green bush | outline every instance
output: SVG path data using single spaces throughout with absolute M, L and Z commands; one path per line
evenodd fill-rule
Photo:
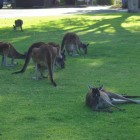
M 97 0 L 97 4 L 102 5 L 113 5 L 115 0 Z
M 65 4 L 68 5 L 75 5 L 75 2 L 77 1 L 73 0 L 65 0 Z

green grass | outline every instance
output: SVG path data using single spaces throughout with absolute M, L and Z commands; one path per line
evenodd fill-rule
M 10 18 L 0 19 L 0 40 L 3 41 L 11 42 L 19 52 L 25 52 L 32 43 L 39 41 L 53 41 L 60 44 L 63 36 L 66 32 L 71 31 L 76 32 L 80 37 L 83 42 L 90 43 L 88 54 L 85 58 L 82 56 L 74 57 L 76 58 L 67 57 L 66 64 L 66 68 L 63 70 L 55 70 L 54 78 L 58 86 L 56 88 L 51 85 L 49 80 L 42 80 L 36 81 L 31 78 L 34 72 L 33 65 L 31 62 L 24 74 L 15 75 L 11 75 L 11 73 L 20 69 L 24 62 L 21 60 L 15 60 L 19 63 L 16 67 L 8 68 L 0 67 L 0 139 L 3 140 L 125 140 L 139 140 L 140 124 L 140 106 L 134 104 L 120 105 L 120 107 L 125 109 L 125 112 L 121 112 L 116 110 L 112 113 L 101 113 L 93 112 L 85 106 L 85 96 L 88 90 L 87 86 L 88 84 L 98 86 L 103 84 L 107 90 L 118 93 L 133 95 L 139 95 L 140 88 L 139 84 L 140 76 L 140 14 L 119 13 L 113 14 L 109 14 L 101 14 L 51 17 L 44 17 L 22 18 L 24 22 L 23 28 L 25 32 L 15 32 L 12 30 L 12 26 L 15 19 Z

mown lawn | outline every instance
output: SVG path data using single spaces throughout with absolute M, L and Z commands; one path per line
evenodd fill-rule
M 51 85 L 49 80 L 42 80 L 36 81 L 31 78 L 34 73 L 34 67 L 31 61 L 25 73 L 16 75 L 11 75 L 11 73 L 21 69 L 24 62 L 23 60 L 15 60 L 19 63 L 14 67 L 5 68 L 0 66 L 0 139 L 3 140 L 125 140 L 139 140 L 140 136 L 140 105 L 131 104 L 123 105 L 119 105 L 119 107 L 124 108 L 124 113 L 114 109 L 114 113 L 101 113 L 93 112 L 85 106 L 85 96 L 88 90 L 88 84 L 98 86 L 103 84 L 106 89 L 113 92 L 131 95 L 140 95 L 140 23 L 140 14 L 117 13 L 113 14 L 109 14 L 78 15 L 72 16 L 42 17 L 22 18 L 24 22 L 23 28 L 24 32 L 19 31 L 15 32 L 12 30 L 12 26 L 15 19 L 11 18 L 0 19 L 0 41 L 4 41 L 11 42 L 19 52 L 24 53 L 32 43 L 39 41 L 53 41 L 60 44 L 64 34 L 69 31 L 77 33 L 83 42 L 90 43 L 88 53 L 86 57 L 81 56 L 73 57 L 67 57 L 66 64 L 66 68 L 63 70 L 55 70 L 54 78 L 58 86 L 56 88 Z

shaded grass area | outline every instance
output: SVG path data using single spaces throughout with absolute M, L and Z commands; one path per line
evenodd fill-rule
M 138 13 L 134 15 L 126 13 L 116 13 L 114 14 L 76 15 L 77 16 L 47 17 L 23 18 L 24 24 L 23 26 L 24 32 L 16 31 L 15 33 L 12 29 L 12 25 L 15 19 L 0 19 L 1 26 L 0 29 L 0 37 L 1 41 L 7 41 L 12 43 L 19 52 L 25 52 L 32 43 L 39 41 L 54 41 L 60 44 L 63 36 L 66 32 L 71 31 L 76 32 L 80 37 L 82 41 L 90 44 L 87 57 L 80 56 L 72 58 L 67 56 L 66 67 L 64 70 L 55 70 L 54 78 L 58 86 L 55 88 L 51 85 L 49 80 L 43 80 L 35 81 L 31 78 L 34 71 L 32 62 L 29 66 L 24 74 L 15 75 L 11 75 L 11 73 L 20 69 L 23 64 L 23 60 L 17 60 L 18 64 L 16 67 L 8 68 L 0 67 L 0 139 L 5 140 L 54 140 L 106 140 L 122 140 L 126 139 L 130 140 L 134 139 L 139 140 L 140 122 L 140 114 L 139 110 L 140 106 L 131 104 L 123 105 L 119 106 L 127 110 L 124 112 L 120 112 L 116 110 L 111 114 L 107 113 L 95 113 L 86 107 L 84 102 L 86 93 L 88 92 L 87 84 L 98 86 L 103 84 L 107 90 L 118 93 L 133 95 L 139 95 L 140 88 L 139 83 L 140 77 L 139 73 L 140 65 L 140 53 L 139 55 L 140 45 L 139 37 L 140 35 L 140 17 Z

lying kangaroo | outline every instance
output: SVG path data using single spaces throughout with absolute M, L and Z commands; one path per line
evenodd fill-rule
M 26 55 L 27 54 L 21 54 L 18 52 L 16 50 L 11 43 L 4 42 L 0 42 L 0 55 L 2 55 L 2 60 L 1 65 L 4 66 L 14 66 L 14 59 L 25 59 Z M 7 57 L 11 58 L 11 64 L 7 64 Z
M 62 41 L 61 46 L 61 50 L 62 50 L 66 49 L 67 53 L 72 56 L 73 55 L 81 54 L 81 49 L 85 55 L 86 53 L 87 55 L 87 46 L 90 44 L 83 44 L 80 40 L 79 36 L 77 34 L 70 32 L 71 33 L 66 33 L 63 38 Z
M 98 88 L 96 87 L 89 87 L 90 89 L 91 90 L 87 93 L 86 98 L 86 105 L 91 108 L 92 108 L 93 111 L 105 111 L 112 112 L 112 110 L 108 107 L 113 107 L 118 109 L 119 110 L 124 110 L 120 108 L 115 105 L 116 104 L 131 103 L 140 104 L 140 100 L 136 100 L 130 99 L 128 98 L 140 98 L 140 96 L 125 96 L 109 92 L 105 91 L 102 86 Z
M 13 28 L 16 32 L 17 29 L 21 29 L 19 30 L 23 31 L 22 27 L 23 23 L 23 20 L 19 19 L 15 20 L 15 25 L 13 25 Z
M 53 72 L 54 66 L 56 59 L 57 58 L 61 59 L 61 61 L 64 61 L 60 53 L 60 49 L 56 46 L 58 45 L 54 45 L 55 43 L 52 45 L 52 43 L 48 44 L 50 43 L 47 44 L 43 42 L 39 42 L 32 44 L 27 53 L 27 54 L 23 68 L 20 71 L 12 73 L 14 74 L 26 72 L 25 71 L 29 63 L 31 56 L 35 64 L 35 75 L 36 77 L 34 78 L 38 79 L 38 69 L 40 72 L 42 77 L 44 77 L 43 74 L 44 70 L 48 69 L 49 73 L 50 79 L 53 85 L 56 86 L 56 84 L 53 79 Z M 63 63 L 65 62 L 61 62 Z M 61 66 L 63 66 L 62 64 Z

